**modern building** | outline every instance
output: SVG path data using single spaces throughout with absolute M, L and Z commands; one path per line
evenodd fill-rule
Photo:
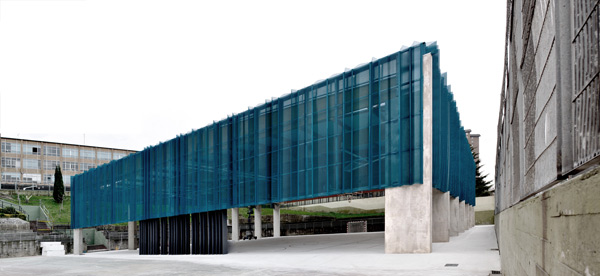
M 227 251 L 226 209 L 233 209 L 233 240 L 239 237 L 238 207 L 255 206 L 255 229 L 261 229 L 261 205 L 274 205 L 274 235 L 280 236 L 279 207 L 280 203 L 366 191 L 385 190 L 386 253 L 426 253 L 432 251 L 432 242 L 443 242 L 474 224 L 475 165 L 453 96 L 439 67 L 439 52 L 437 44 L 418 43 L 388 56 L 365 64 L 200 129 L 75 176 L 72 183 L 72 226 L 75 230 L 75 252 L 79 252 L 80 228 L 128 221 L 132 230 L 135 221 L 140 221 L 140 254 L 190 254 L 204 254 L 221 254 Z M 254 234 L 260 238 L 260 230 Z
M 567 0 L 533 1 L 508 0 L 504 78 L 499 113 L 496 166 L 496 224 L 503 275 L 600 275 L 600 204 L 600 86 L 600 58 L 599 54 L 600 6 L 598 1 L 589 0 L 571 1 Z
M 61 166 L 65 188 L 70 190 L 72 176 L 112 161 L 120 159 L 137 151 L 91 146 L 14 138 L 0 137 L 1 147 L 0 155 L 1 163 L 0 170 L 1 176 L 0 189 L 25 189 L 46 190 L 51 189 L 54 183 L 54 174 L 56 166 Z

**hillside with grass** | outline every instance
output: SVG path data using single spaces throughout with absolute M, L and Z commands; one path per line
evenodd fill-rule
M 37 206 L 44 205 L 47 209 L 51 218 L 53 224 L 70 224 L 71 220 L 71 201 L 70 196 L 64 196 L 63 203 L 59 204 L 55 202 L 52 196 L 31 196 L 20 194 L 20 204 L 27 206 Z M 9 201 L 16 204 L 19 204 L 19 198 L 15 195 L 11 195 L 10 197 L 3 200 Z

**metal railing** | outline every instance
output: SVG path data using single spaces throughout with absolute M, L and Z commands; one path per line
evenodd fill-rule
M 52 230 L 52 219 L 50 215 L 50 213 L 44 204 L 41 204 L 40 207 L 40 209 L 42 213 L 47 219 L 46 221 L 42 221 L 45 222 Z

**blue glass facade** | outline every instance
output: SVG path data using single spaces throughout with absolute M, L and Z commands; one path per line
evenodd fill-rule
M 434 58 L 434 187 L 465 199 L 474 206 L 474 177 L 475 167 L 451 92 L 439 70 L 439 52 L 437 46 L 422 43 L 338 75 L 295 92 L 210 125 L 73 177 L 72 182 L 72 227 L 76 228 L 188 214 L 253 205 L 274 203 L 422 183 L 423 177 L 422 56 L 430 52 Z

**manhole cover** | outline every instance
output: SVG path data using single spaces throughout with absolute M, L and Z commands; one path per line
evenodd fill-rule
M 459 265 L 457 264 L 445 264 L 445 267 L 456 267 Z

